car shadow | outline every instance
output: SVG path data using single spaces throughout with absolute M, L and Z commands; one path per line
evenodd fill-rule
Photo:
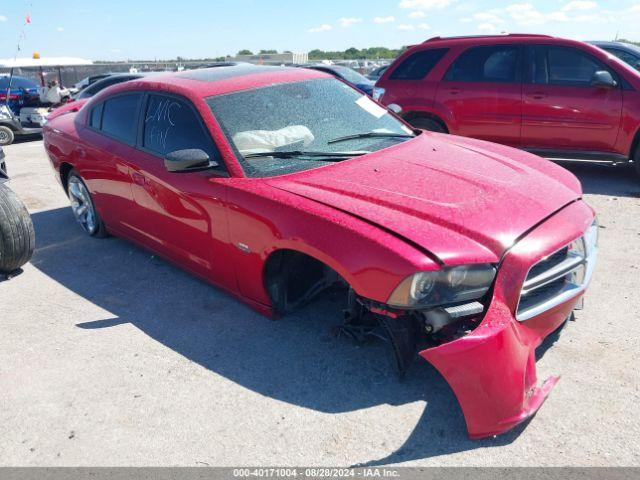
M 557 162 L 562 166 L 573 173 L 582 183 L 584 193 L 588 194 L 603 195 L 615 197 L 629 197 L 640 198 L 640 178 L 633 168 L 628 166 L 612 166 L 603 164 L 585 163 Z
M 380 465 L 427 458 L 467 450 L 505 445 L 514 441 L 524 429 L 523 425 L 500 437 L 477 441 L 468 440 L 463 416 L 452 391 L 436 370 L 424 361 L 416 361 L 405 381 L 399 381 L 389 364 L 387 347 L 381 342 L 359 347 L 346 339 L 331 336 L 331 327 L 340 323 L 340 296 L 326 295 L 297 313 L 276 321 L 266 319 L 230 296 L 127 242 L 114 238 L 99 240 L 87 238 L 76 225 L 69 209 L 63 208 L 36 213 L 32 216 L 38 241 L 38 247 L 32 260 L 34 266 L 55 281 L 110 313 L 108 318 L 77 324 L 77 328 L 99 331 L 130 323 L 157 341 L 188 359 L 253 391 L 294 405 L 327 413 L 351 412 L 383 404 L 404 405 L 418 401 L 425 402 L 425 409 L 410 435 L 400 448 L 379 459 L 353 459 L 361 465 Z

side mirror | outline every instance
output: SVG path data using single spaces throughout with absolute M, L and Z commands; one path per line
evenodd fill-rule
M 591 80 L 591 86 L 598 88 L 605 89 L 612 89 L 617 87 L 617 83 L 612 76 L 611 73 L 605 70 L 595 72 Z
M 217 167 L 218 163 L 210 160 L 209 154 L 199 149 L 182 149 L 167 154 L 164 161 L 165 167 L 169 172 L 177 173 L 181 173 L 206 170 L 207 169 Z

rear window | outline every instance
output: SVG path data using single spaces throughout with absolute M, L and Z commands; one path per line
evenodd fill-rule
M 132 145 L 135 144 L 137 128 L 137 115 L 141 97 L 140 93 L 129 94 L 121 95 L 108 99 L 104 102 L 102 115 L 101 130 L 108 135 L 116 138 Z
M 447 53 L 448 49 L 430 49 L 416 52 L 407 57 L 391 74 L 389 78 L 393 80 L 420 80 L 426 77 L 442 58 Z
M 455 61 L 445 76 L 445 80 L 459 82 L 481 82 L 504 83 L 514 83 L 519 82 L 520 78 L 518 64 L 519 66 L 519 48 L 516 46 L 483 46 L 469 49 L 462 53 Z

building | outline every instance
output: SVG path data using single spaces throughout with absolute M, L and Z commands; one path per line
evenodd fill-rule
M 227 58 L 228 61 L 239 62 L 245 62 L 262 65 L 278 65 L 301 64 L 308 63 L 308 53 L 297 53 L 287 52 L 289 53 L 267 54 L 245 55 L 239 55 Z

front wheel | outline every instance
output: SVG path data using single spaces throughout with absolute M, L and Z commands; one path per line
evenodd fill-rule
M 67 185 L 67 191 L 71 204 L 72 211 L 78 223 L 86 233 L 90 236 L 102 238 L 107 236 L 106 228 L 95 208 L 95 206 L 87 187 L 77 171 L 72 170 L 68 176 Z
M 35 246 L 35 235 L 33 223 L 27 209 L 14 192 L 4 185 L 0 185 L 0 273 L 10 273 L 17 270 L 29 261 L 33 254 Z
M 9 127 L 4 126 L 0 126 L 0 146 L 6 146 L 12 144 L 15 138 L 14 133 Z

